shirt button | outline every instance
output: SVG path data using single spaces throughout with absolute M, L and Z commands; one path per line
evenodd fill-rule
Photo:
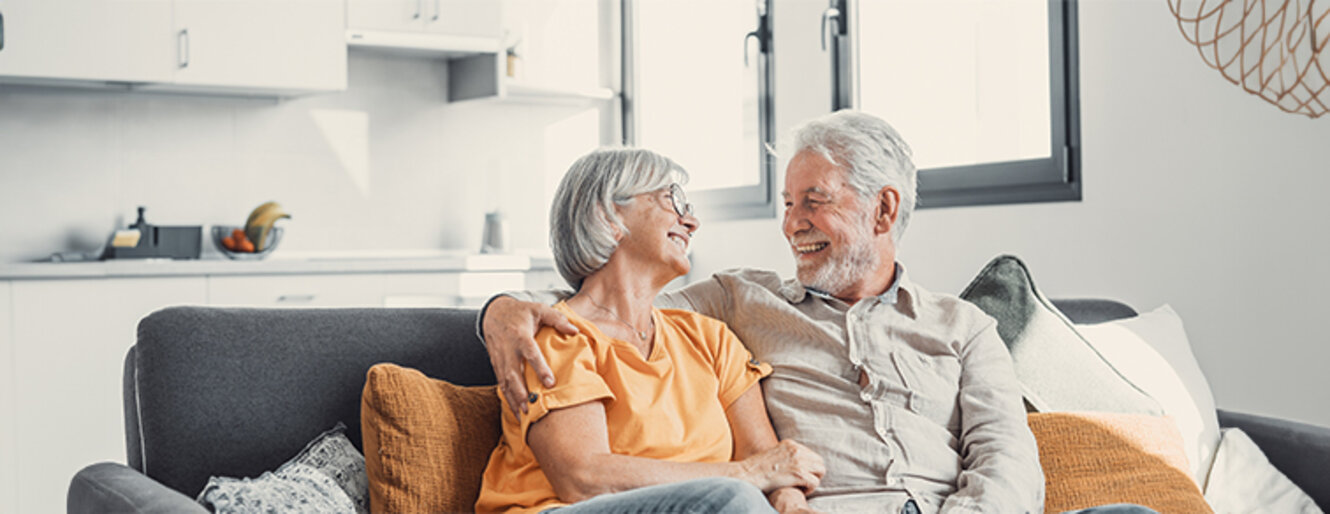
M 529 393 L 528 398 L 528 402 L 533 404 L 537 401 L 539 397 L 538 394 L 533 392 L 534 393 Z

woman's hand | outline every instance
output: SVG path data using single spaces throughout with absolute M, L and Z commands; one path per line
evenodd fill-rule
M 753 484 L 765 492 L 769 492 L 784 487 L 797 487 L 806 493 L 815 490 L 826 471 L 823 459 L 805 446 L 793 440 L 783 440 L 773 447 L 740 461 L 740 478 Z
M 565 316 L 552 307 L 532 302 L 525 302 L 506 296 L 499 296 L 490 302 L 484 313 L 482 328 L 487 350 L 501 391 L 516 417 L 527 411 L 527 390 L 524 379 L 524 365 L 530 365 L 545 387 L 553 387 L 556 383 L 554 377 L 534 338 L 542 326 L 550 326 L 567 335 L 577 334 L 578 330 Z
M 767 496 L 773 508 L 782 514 L 817 514 L 820 512 L 813 509 L 808 505 L 806 497 L 803 492 L 796 488 L 792 487 L 786 487 L 775 490 Z

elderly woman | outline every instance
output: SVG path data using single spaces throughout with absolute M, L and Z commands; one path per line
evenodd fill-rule
M 478 511 L 586 513 L 593 512 L 756 512 L 772 510 L 763 493 L 778 493 L 784 508 L 806 508 L 806 503 L 786 501 L 794 491 L 812 491 L 825 471 L 820 457 L 794 441 L 778 442 L 768 418 L 758 381 L 771 372 L 767 364 L 756 362 L 725 324 L 695 313 L 652 308 L 653 299 L 668 282 L 688 272 L 687 247 L 699 225 L 680 185 L 687 173 L 669 159 L 647 150 L 621 148 L 597 150 L 575 162 L 560 184 L 551 209 L 551 239 L 557 268 L 577 292 L 556 306 L 580 331 L 571 337 L 546 327 L 535 338 L 557 379 L 557 387 L 545 388 L 529 369 L 525 380 L 530 393 L 526 409 L 503 408 L 503 437 L 490 458 L 476 507 Z

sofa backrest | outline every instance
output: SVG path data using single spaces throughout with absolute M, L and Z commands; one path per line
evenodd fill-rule
M 320 433 L 342 421 L 356 447 L 361 448 L 359 405 L 367 369 L 380 362 L 396 363 L 460 385 L 484 385 L 496 383 L 488 358 L 475 333 L 476 310 L 466 309 L 258 309 L 195 307 L 172 307 L 152 313 L 140 322 L 137 342 L 125 359 L 124 395 L 128 464 L 154 479 L 191 497 L 197 495 L 210 476 L 252 477 L 279 466 Z

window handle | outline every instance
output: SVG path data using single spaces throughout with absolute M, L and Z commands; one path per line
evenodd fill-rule
M 839 24 L 841 14 L 840 10 L 834 7 L 830 7 L 823 12 L 821 20 L 821 45 L 822 51 L 828 50 L 828 42 L 827 31 L 828 25 L 832 23 Z M 833 32 L 833 37 L 840 32 L 839 27 L 834 25 Z
M 182 69 L 187 68 L 190 63 L 190 43 L 188 29 L 182 29 L 178 35 L 178 67 Z
M 749 52 L 748 47 L 750 39 L 757 39 L 760 45 L 761 43 L 759 31 L 753 31 L 746 34 L 744 37 L 743 45 L 744 45 L 743 51 L 744 63 L 745 68 L 749 67 Z

